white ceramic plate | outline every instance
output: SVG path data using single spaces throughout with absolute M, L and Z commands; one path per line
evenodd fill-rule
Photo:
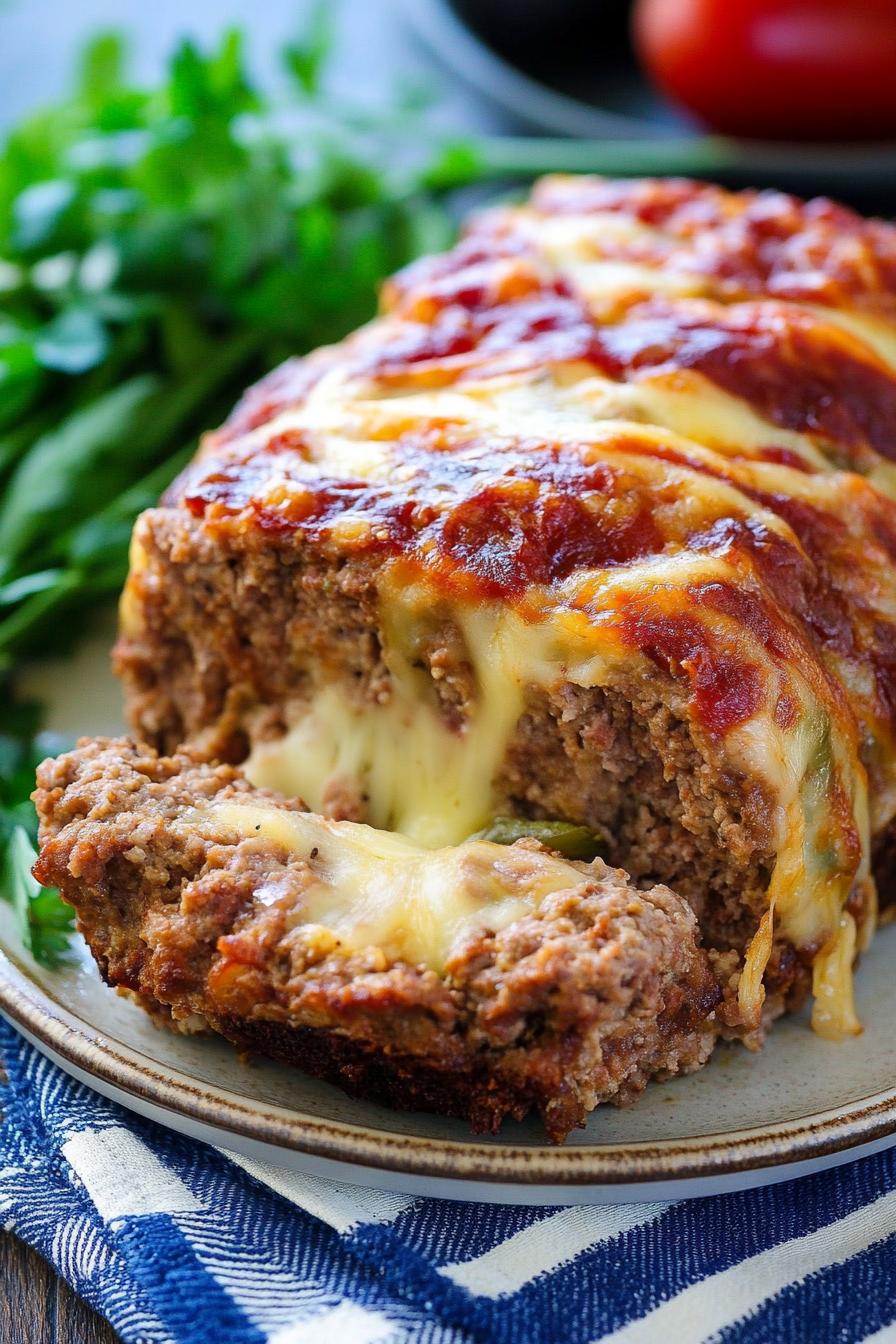
M 896 1143 L 896 986 L 893 974 L 896 926 L 880 933 L 857 976 L 857 1005 L 866 1032 L 842 1045 L 825 1042 L 811 1032 L 806 1013 L 778 1024 L 764 1052 L 754 1056 L 739 1046 L 721 1046 L 702 1074 L 651 1085 L 635 1107 L 624 1110 L 601 1106 L 561 1149 L 546 1143 L 537 1120 L 505 1123 L 498 1139 L 472 1139 L 464 1122 L 416 1113 L 397 1114 L 370 1103 L 351 1100 L 335 1088 L 264 1059 L 244 1065 L 224 1040 L 181 1038 L 153 1026 L 144 1013 L 103 985 L 83 944 L 76 965 L 52 972 L 38 967 L 18 943 L 10 910 L 0 905 L 0 1010 L 66 1071 L 137 1112 L 214 1144 L 295 1169 L 386 1189 L 484 1201 L 551 1204 L 678 1198 L 783 1181 Z M 87 731 L 115 730 L 117 709 L 100 642 L 82 651 L 77 662 L 33 674 L 28 687 L 51 698 L 50 726 L 69 733 L 79 724 Z

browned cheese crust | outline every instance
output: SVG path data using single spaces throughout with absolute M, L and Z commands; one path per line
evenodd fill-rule
M 695 1071 L 708 1059 L 717 1033 L 712 1013 L 722 997 L 688 904 L 664 887 L 636 892 L 620 871 L 582 863 L 580 886 L 548 896 L 537 911 L 495 934 L 478 928 L 453 950 L 443 973 L 389 959 L 378 946 L 348 954 L 303 922 L 303 899 L 314 880 L 313 857 L 291 853 L 268 839 L 242 839 L 213 819 L 181 825 L 185 809 L 236 799 L 294 811 L 298 805 L 252 788 L 237 769 L 206 764 L 187 753 L 162 758 L 125 740 L 100 739 L 41 766 L 35 798 L 41 820 L 40 881 L 59 888 L 78 913 L 78 923 L 107 981 L 163 1006 L 186 1031 L 208 1024 L 243 1049 L 259 1051 L 327 1079 L 348 1091 L 400 1108 L 426 1109 L 471 1118 L 475 1132 L 495 1132 L 504 1116 L 539 1111 L 551 1140 L 560 1142 L 598 1102 L 630 1103 L 652 1077 Z

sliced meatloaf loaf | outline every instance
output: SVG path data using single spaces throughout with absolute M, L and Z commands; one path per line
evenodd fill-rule
M 889 897 L 896 849 L 896 229 L 831 204 L 681 182 L 552 179 L 538 185 L 529 204 L 484 213 L 452 252 L 416 263 L 386 287 L 383 316 L 340 345 L 285 365 L 252 390 L 136 531 L 117 654 L 135 736 L 169 752 L 183 741 L 326 815 L 397 831 L 426 846 L 457 845 L 496 814 L 583 822 L 606 833 L 610 859 L 643 887 L 662 881 L 690 902 L 708 947 L 737 961 L 737 1002 L 726 1006 L 731 1031 L 759 1032 L 767 990 L 779 1006 L 814 982 L 816 1029 L 834 1038 L 858 1030 L 850 996 L 853 958 L 875 929 L 877 879 Z
M 722 996 L 688 904 L 663 886 L 640 892 L 600 861 L 574 864 L 527 840 L 506 847 L 481 840 L 438 851 L 349 822 L 338 823 L 299 810 L 299 804 L 253 788 L 239 769 L 200 763 L 188 753 L 165 758 L 122 739 L 92 742 L 40 767 L 35 797 L 42 825 L 38 878 L 62 889 L 107 981 L 141 996 L 190 1031 L 207 1024 L 244 1049 L 262 1052 L 390 1105 L 471 1117 L 476 1132 L 495 1131 L 503 1116 L 540 1112 L 550 1138 L 560 1142 L 599 1101 L 631 1102 L 652 1075 L 694 1071 L 707 1059 L 717 1034 L 711 1014 Z

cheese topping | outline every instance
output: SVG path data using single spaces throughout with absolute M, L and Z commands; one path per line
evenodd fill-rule
M 852 968 L 856 952 L 857 936 L 855 921 L 849 913 L 843 912 L 830 938 L 816 957 L 813 964 L 813 993 L 815 999 L 811 1021 L 816 1032 L 827 1039 L 840 1040 L 843 1036 L 859 1034 L 862 1029 L 855 1013 L 853 995 Z

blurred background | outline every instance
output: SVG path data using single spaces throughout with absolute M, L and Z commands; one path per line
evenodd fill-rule
M 157 84 L 175 46 L 185 36 L 193 36 L 202 46 L 216 45 L 225 29 L 236 26 L 246 33 L 247 62 L 253 75 L 272 93 L 283 92 L 286 79 L 278 53 L 308 22 L 314 5 L 307 0 L 194 0 L 188 5 L 179 0 L 9 0 L 0 0 L 0 135 L 34 107 L 57 101 L 70 87 L 76 55 L 86 36 L 101 29 L 118 29 L 129 38 L 135 83 Z M 509 130 L 511 120 L 441 71 L 421 43 L 396 0 L 340 0 L 327 6 L 333 29 L 333 51 L 326 78 L 333 93 L 375 106 L 386 106 L 399 89 L 415 86 L 429 89 L 438 108 L 438 119 L 443 126 L 472 131 Z
M 630 155 L 592 154 L 593 166 L 627 171 L 702 171 L 733 185 L 772 185 L 806 194 L 831 192 L 865 210 L 896 211 L 896 0 L 618 0 L 323 0 L 333 37 L 325 84 L 332 93 L 371 107 L 385 107 L 410 91 L 429 96 L 432 124 L 452 133 L 559 136 L 630 143 Z M 0 0 L 0 134 L 34 107 L 59 99 L 70 84 L 75 54 L 87 34 L 112 27 L 128 36 L 135 83 L 157 83 L 177 42 L 187 35 L 208 47 L 230 26 L 245 33 L 247 68 L 268 94 L 276 97 L 285 82 L 278 51 L 310 18 L 313 0 L 197 0 L 188 7 L 176 0 Z M 710 152 L 705 133 L 731 133 L 737 140 Z M 567 156 L 570 167 L 591 166 L 586 152 Z

